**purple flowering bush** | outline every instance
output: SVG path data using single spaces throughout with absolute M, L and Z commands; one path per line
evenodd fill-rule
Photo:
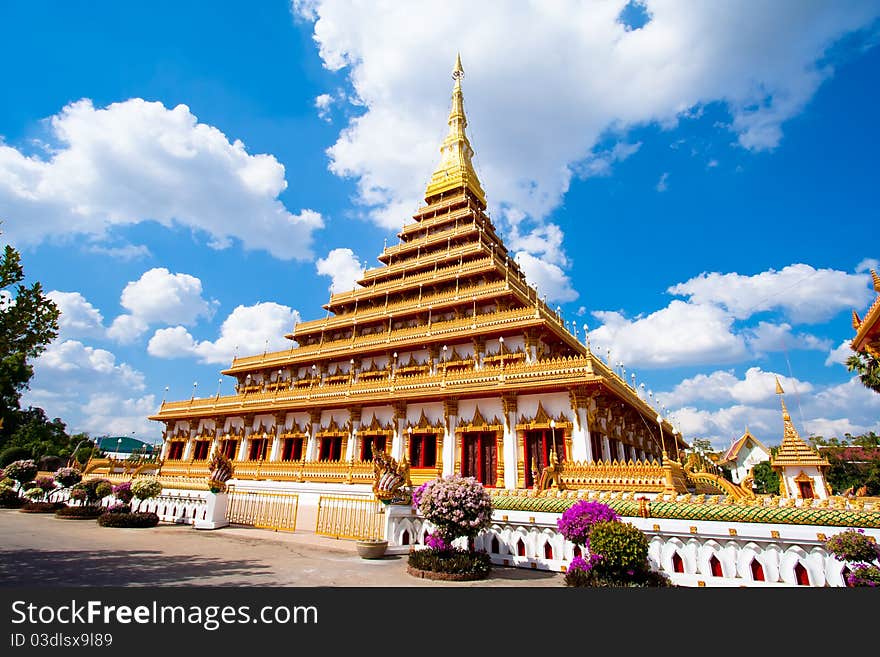
M 601 522 L 616 521 L 620 518 L 612 508 L 599 502 L 582 500 L 568 508 L 557 522 L 557 527 L 564 537 L 573 543 L 582 547 L 588 547 L 590 531 L 596 523 Z
M 823 546 L 839 560 L 855 564 L 846 578 L 847 587 L 875 587 L 880 586 L 880 568 L 876 565 L 880 558 L 880 549 L 865 533 L 863 529 L 848 529 L 829 538 Z
M 473 538 L 490 524 L 492 509 L 491 498 L 480 482 L 472 477 L 464 477 L 454 474 L 427 483 L 417 489 L 418 497 L 418 511 L 437 528 L 437 532 L 444 541 L 450 542 L 459 537 Z
M 55 480 L 61 487 L 68 488 L 78 483 L 82 480 L 82 473 L 77 468 L 71 467 L 62 467 L 57 470 L 55 474 Z
M 7 465 L 4 470 L 4 476 L 10 478 L 19 483 L 20 487 L 27 483 L 33 481 L 36 476 L 38 471 L 38 467 L 33 459 L 15 461 Z
M 113 487 L 112 490 L 113 495 L 124 504 L 129 504 L 133 498 L 134 494 L 131 489 L 132 485 L 130 481 L 125 481 Z
M 448 543 L 437 533 L 426 534 L 425 540 L 425 544 L 428 548 L 441 551 L 452 549 L 452 546 Z

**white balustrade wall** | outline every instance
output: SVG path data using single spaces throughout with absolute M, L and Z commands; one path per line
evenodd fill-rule
M 822 547 L 826 539 L 848 528 L 842 527 L 625 517 L 623 521 L 633 524 L 647 535 L 649 543 L 649 560 L 653 568 L 662 571 L 677 585 L 717 587 L 798 586 L 797 565 L 801 565 L 807 574 L 810 587 L 844 587 L 845 565 Z M 564 572 L 575 554 L 575 546 L 556 531 L 559 514 L 524 511 L 495 510 L 491 527 L 475 539 L 476 548 L 490 553 L 493 564 Z M 407 506 L 388 506 L 386 521 L 386 536 L 389 542 L 389 552 L 399 553 L 424 547 L 425 535 L 432 531 L 432 525 Z M 880 542 L 880 529 L 865 529 L 865 534 Z M 712 556 L 716 558 L 722 576 L 713 575 Z M 763 573 L 764 581 L 755 580 L 755 571 Z M 753 567 L 753 559 L 760 565 L 760 569 Z M 683 572 L 676 572 L 676 561 Z

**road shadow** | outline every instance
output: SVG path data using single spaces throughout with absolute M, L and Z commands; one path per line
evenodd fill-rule
M 0 587 L 109 586 L 215 585 L 228 586 L 254 585 L 249 578 L 267 575 L 272 572 L 270 567 L 258 561 L 242 559 L 230 560 L 194 555 L 172 555 L 152 550 L 73 550 L 69 551 L 30 549 L 0 551 Z M 205 581 L 222 575 L 225 580 L 221 583 Z M 229 580 L 237 575 L 242 578 L 240 582 Z

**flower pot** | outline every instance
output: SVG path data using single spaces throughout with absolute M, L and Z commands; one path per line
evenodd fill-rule
M 378 559 L 383 557 L 386 551 L 388 543 L 387 540 L 361 540 L 356 542 L 356 548 L 359 556 L 365 559 Z

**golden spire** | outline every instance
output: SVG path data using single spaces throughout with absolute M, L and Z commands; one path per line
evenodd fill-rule
M 874 269 L 871 269 L 870 271 L 872 278 L 873 283 L 873 287 L 876 292 L 880 293 L 880 277 Z
M 793 424 L 783 397 L 784 392 L 777 376 L 776 381 L 776 394 L 780 395 L 784 426 L 783 439 L 776 455 L 771 458 L 771 466 L 784 465 L 812 465 L 827 466 L 828 462 L 823 458 L 812 448 L 803 441 Z
M 425 195 L 426 199 L 451 190 L 463 188 L 472 192 L 485 209 L 486 203 L 485 194 L 478 179 L 471 160 L 474 154 L 466 134 L 467 119 L 465 115 L 461 80 L 465 74 L 458 54 L 452 75 L 454 83 L 451 108 L 448 120 L 449 131 L 441 147 L 441 159 L 428 184 Z
M 776 394 L 782 395 L 784 392 L 779 381 L 778 376 L 775 377 L 776 381 Z

